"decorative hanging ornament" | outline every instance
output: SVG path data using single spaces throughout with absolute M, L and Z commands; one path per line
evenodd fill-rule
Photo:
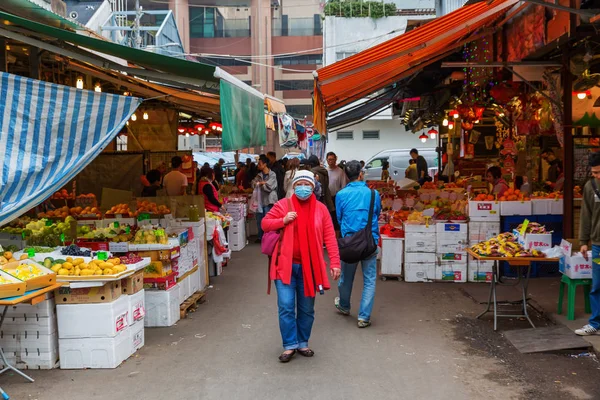
M 422 143 L 426 143 L 426 141 L 430 138 L 424 133 L 423 133 L 419 136 L 419 140 L 420 139 Z

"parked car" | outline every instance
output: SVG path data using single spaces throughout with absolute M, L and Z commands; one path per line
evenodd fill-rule
M 395 180 L 401 179 L 405 177 L 405 172 L 409 165 L 410 153 L 410 149 L 392 149 L 382 151 L 369 159 L 365 165 L 365 180 L 377 180 L 381 179 L 382 167 L 384 161 L 388 161 L 390 177 Z M 438 171 L 438 154 L 434 148 L 425 148 L 423 149 L 418 149 L 420 155 L 426 159 L 430 176 L 433 176 Z

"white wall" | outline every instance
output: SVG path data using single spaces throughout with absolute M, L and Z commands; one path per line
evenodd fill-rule
M 435 9 L 435 0 L 392 0 L 389 2 L 395 3 L 398 9 L 404 10 L 419 9 Z
M 354 140 L 337 140 L 337 131 L 329 132 L 327 147 L 327 151 L 334 151 L 340 160 L 362 160 L 366 161 L 376 154 L 383 150 L 392 149 L 433 148 L 437 146 L 437 141 L 429 139 L 426 143 L 422 143 L 418 138 L 421 132 L 415 134 L 406 130 L 399 120 L 375 120 L 371 119 L 361 123 L 341 130 L 344 131 L 352 131 Z M 362 140 L 362 134 L 363 130 L 380 130 L 380 140 Z

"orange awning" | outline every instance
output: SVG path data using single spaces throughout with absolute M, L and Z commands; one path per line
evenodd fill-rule
M 429 22 L 418 28 L 338 62 L 318 70 L 315 79 L 314 106 L 314 121 L 316 129 L 322 133 L 326 132 L 326 112 L 331 112 L 371 94 L 410 75 L 443 58 L 464 44 L 464 39 L 477 32 L 487 25 L 492 23 L 497 17 L 520 0 L 493 0 L 489 5 L 487 1 L 463 7 L 449 14 Z

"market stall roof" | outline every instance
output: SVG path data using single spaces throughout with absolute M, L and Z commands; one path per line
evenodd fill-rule
M 328 113 L 354 102 L 398 81 L 443 58 L 464 44 L 464 39 L 477 32 L 493 21 L 510 7 L 516 4 L 520 0 L 493 0 L 463 7 L 451 13 L 436 19 L 404 34 L 352 56 L 323 68 L 315 72 L 314 109 L 315 128 L 321 132 L 326 132 L 326 117 Z
M 85 29 L 83 26 L 73 21 L 67 19 L 52 11 L 51 3 L 35 2 L 31 0 L 2 0 L 0 3 L 0 10 L 4 10 L 30 20 L 42 21 L 45 24 L 64 29 Z
M 143 50 L 120 45 L 112 42 L 98 39 L 29 20 L 4 12 L 0 12 L 0 20 L 8 27 L 13 25 L 24 28 L 45 36 L 71 43 L 75 45 L 101 53 L 127 60 L 131 63 L 139 66 L 183 77 L 204 80 L 207 88 L 218 88 L 218 80 L 215 76 L 215 67 L 204 64 L 166 56 Z

